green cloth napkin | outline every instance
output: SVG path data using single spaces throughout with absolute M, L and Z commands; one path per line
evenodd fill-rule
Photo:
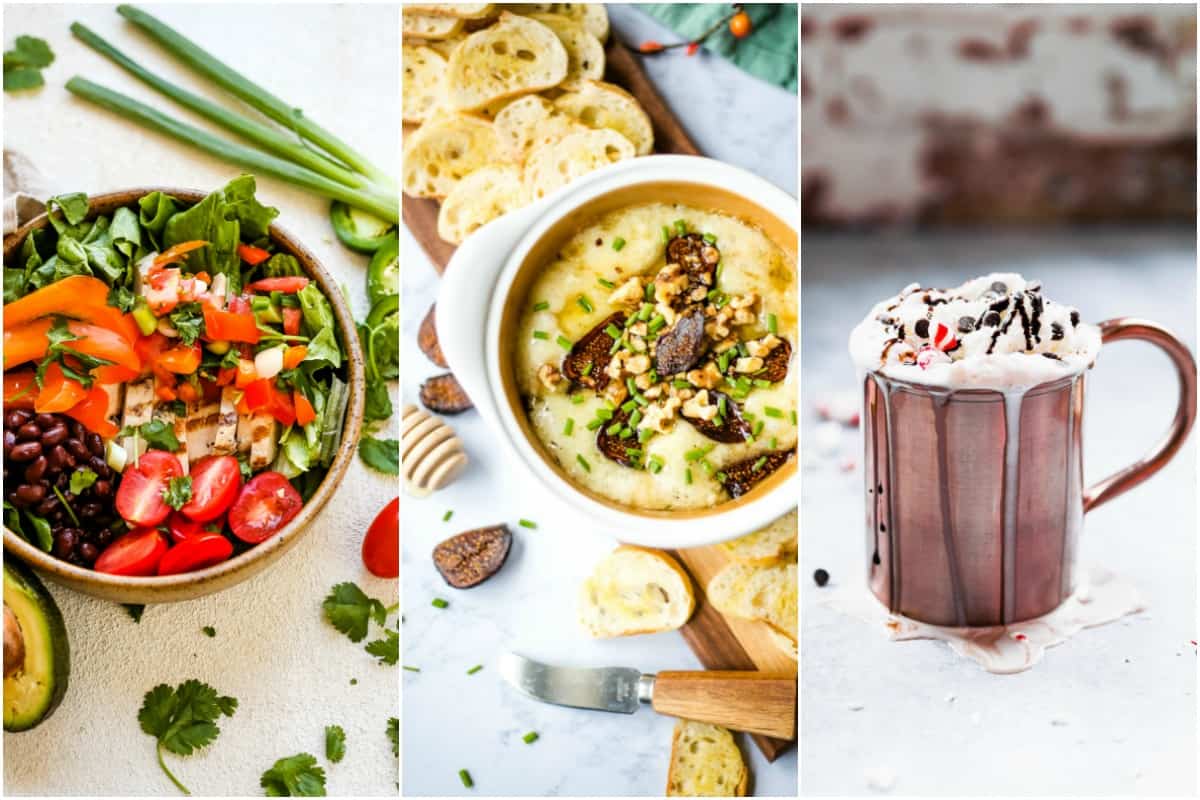
M 752 33 L 744 39 L 736 39 L 725 25 L 706 39 L 702 47 L 730 60 L 741 69 L 761 79 L 794 92 L 798 86 L 798 5 L 793 4 L 743 4 L 743 10 L 751 17 Z M 698 37 L 723 18 L 732 13 L 732 5 L 724 3 L 659 3 L 638 5 L 641 9 L 686 39 Z

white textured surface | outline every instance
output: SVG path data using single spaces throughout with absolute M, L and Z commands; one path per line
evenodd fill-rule
M 802 484 L 801 550 L 807 576 L 820 566 L 832 576 L 827 590 L 802 580 L 802 784 L 807 795 L 858 795 L 884 790 L 874 776 L 891 775 L 897 795 L 1191 795 L 1196 789 L 1196 605 L 1195 434 L 1166 468 L 1148 482 L 1088 515 L 1080 545 L 1080 561 L 1116 570 L 1142 592 L 1149 610 L 1079 634 L 1046 654 L 1043 662 L 1018 675 L 992 675 L 935 641 L 889 642 L 870 627 L 820 604 L 827 592 L 864 579 L 866 562 L 861 470 L 842 471 L 844 461 L 862 463 L 860 432 L 846 428 L 826 456 L 807 455 Z M 1195 348 L 1195 240 L 1192 230 L 986 235 L 977 232 L 925 238 L 902 236 L 804 238 L 803 308 L 803 443 L 818 430 L 814 405 L 832 392 L 854 388 L 854 369 L 845 345 L 848 331 L 879 296 L 913 280 L 940 286 L 994 270 L 1016 270 L 1041 279 L 1047 293 L 1079 308 L 1085 321 L 1130 314 L 1158 321 Z M 1176 405 L 1175 378 L 1166 358 L 1137 342 L 1106 346 L 1089 378 L 1085 425 L 1085 480 L 1091 483 L 1140 456 L 1162 434 Z
M 397 764 L 385 733 L 387 717 L 397 715 L 398 668 L 384 667 L 324 622 L 319 605 L 333 583 L 350 580 L 389 604 L 395 602 L 398 582 L 373 579 L 361 565 L 358 547 L 374 515 L 396 491 L 394 481 L 370 472 L 356 459 L 339 491 L 297 547 L 260 576 L 218 595 L 187 603 L 148 608 L 137 626 L 120 606 L 52 587 L 69 629 L 73 661 L 70 690 L 54 717 L 32 732 L 4 736 L 5 794 L 173 795 L 176 791 L 155 763 L 154 740 L 140 731 L 136 717 L 144 693 L 158 683 L 198 678 L 239 699 L 240 707 L 211 748 L 189 758 L 166 756 L 175 774 L 198 795 L 260 795 L 259 776 L 279 758 L 307 750 L 325 764 L 330 795 L 388 795 L 396 792 Z M 29 155 L 57 187 L 95 192 L 152 184 L 215 189 L 240 171 L 134 127 L 75 99 L 61 87 L 72 74 L 80 74 L 189 120 L 193 117 L 156 96 L 70 36 L 69 23 L 79 19 L 147 67 L 205 95 L 217 97 L 105 5 L 73 7 L 39 5 L 4 9 L 5 42 L 22 33 L 44 37 L 58 56 L 40 92 L 4 97 L 4 145 Z M 149 6 L 149 10 L 352 142 L 382 166 L 396 163 L 398 125 L 397 10 L 381 6 L 254 6 Z M 302 240 L 350 291 L 357 316 L 365 316 L 364 258 L 344 249 L 332 236 L 325 203 L 270 179 L 259 179 L 259 199 L 280 208 L 279 224 Z M 324 763 L 323 727 L 340 723 L 347 732 L 347 755 L 339 765 Z M 212 640 L 200 631 L 206 624 L 217 628 Z
M 492 445 L 492 437 L 475 412 L 448 419 L 461 437 L 473 463 L 456 484 L 426 500 L 403 500 L 405 600 L 404 663 L 423 671 L 404 673 L 404 794 L 411 795 L 461 794 L 458 769 L 469 769 L 479 795 L 660 795 L 664 790 L 673 720 L 643 709 L 631 717 L 542 705 L 517 694 L 501 682 L 495 667 L 498 655 L 509 649 L 553 663 L 596 666 L 625 665 L 648 671 L 700 668 L 681 638 L 673 633 L 597 642 L 585 638 L 575 621 L 575 592 L 594 564 L 614 543 L 588 532 L 587 519 L 545 516 L 539 490 L 518 484 Z M 689 58 L 678 53 L 646 60 L 650 77 L 704 154 L 753 170 L 794 195 L 796 186 L 796 104 L 794 96 L 760 82 L 705 53 Z M 514 548 L 504 569 L 490 581 L 466 592 L 448 588 L 434 569 L 429 555 L 437 542 L 464 529 L 505 522 L 514 533 Z M 402 235 L 404 273 L 403 396 L 414 403 L 421 380 L 443 371 L 428 362 L 415 345 L 417 327 L 437 292 L 437 275 L 413 238 Z M 770 765 L 745 737 L 739 737 L 749 760 L 754 795 L 795 796 L 797 786 L 795 749 Z M 667 42 L 666 32 L 634 8 L 611 8 L 615 34 L 633 45 L 649 37 Z M 434 596 L 447 598 L 451 605 L 442 611 L 429 605 Z M 542 738 L 528 746 L 520 738 L 532 729 Z M 536 531 L 517 526 L 521 517 L 535 520 Z M 471 676 L 466 671 L 481 662 L 485 669 Z M 453 508 L 453 519 L 443 523 L 442 515 Z

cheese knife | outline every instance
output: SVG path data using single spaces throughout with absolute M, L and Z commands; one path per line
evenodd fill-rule
M 645 674 L 636 669 L 620 667 L 590 668 L 555 666 L 541 663 L 514 653 L 505 653 L 500 657 L 499 672 L 508 683 L 526 695 L 543 702 L 577 708 L 631 714 L 643 704 L 649 704 L 657 713 L 721 725 L 732 729 L 788 740 L 796 736 L 797 676 L 749 671 L 673 671 Z

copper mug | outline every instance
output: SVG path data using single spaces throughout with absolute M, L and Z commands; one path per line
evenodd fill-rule
M 1196 412 L 1196 364 L 1188 348 L 1168 331 L 1149 321 L 1120 317 L 1100 324 L 1103 343 L 1136 338 L 1154 344 L 1167 353 L 1178 373 L 1180 391 L 1176 414 L 1167 435 L 1147 456 L 1090 487 L 1084 489 L 1081 438 L 1086 376 L 1082 373 L 1037 386 L 1021 394 L 986 390 L 951 390 L 893 380 L 872 371 L 863 379 L 868 583 L 872 593 L 894 613 L 941 626 L 997 626 L 1042 616 L 1059 606 L 1073 592 L 1076 549 L 1085 513 L 1148 479 L 1173 457 L 1189 434 Z

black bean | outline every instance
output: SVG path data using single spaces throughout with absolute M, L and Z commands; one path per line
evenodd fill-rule
M 34 422 L 43 428 L 47 428 L 59 423 L 55 414 L 47 413 L 39 413 L 34 418 Z
M 93 456 L 85 463 L 100 477 L 108 477 L 109 473 L 109 469 L 105 460 L 99 456 Z
M 81 423 L 77 421 L 72 421 L 70 424 L 72 436 L 78 439 L 84 439 L 88 432 L 85 426 Z
M 54 547 L 53 548 L 54 555 L 61 559 L 66 559 L 74 553 L 77 537 L 73 529 L 67 528 L 65 529 L 60 529 L 55 535 Z
M 90 542 L 84 541 L 78 546 L 77 551 L 80 557 L 88 564 L 94 562 L 99 553 L 97 547 Z
M 35 422 L 29 422 L 19 427 L 16 432 L 17 439 L 20 441 L 27 441 L 36 440 L 41 437 L 42 431 L 40 427 Z
M 13 409 L 6 414 L 5 419 L 5 426 L 11 429 L 16 429 L 28 422 L 33 418 L 32 412 L 24 409 Z
M 66 425 L 59 423 L 44 430 L 41 436 L 41 440 L 44 446 L 50 447 L 61 443 L 68 437 L 68 430 Z
M 27 441 L 16 444 L 9 453 L 9 458 L 14 461 L 19 462 L 24 462 L 33 460 L 42 454 L 42 447 L 39 441 Z
M 111 484 L 108 480 L 100 479 L 95 482 L 91 488 L 93 493 L 96 497 L 103 498 L 107 497 L 111 492 Z
M 24 475 L 26 481 L 30 483 L 39 483 L 44 477 L 47 467 L 47 460 L 45 456 L 41 455 L 36 458 L 25 470 Z
M 103 509 L 99 503 L 92 502 L 85 503 L 78 507 L 77 512 L 81 519 L 93 519 L 101 513 Z
M 43 485 L 37 484 L 23 484 L 17 488 L 15 495 L 15 499 L 19 500 L 23 506 L 31 506 L 41 502 L 44 498 L 46 494 L 46 489 Z
M 11 430 L 5 429 L 3 435 L 4 451 L 6 457 L 14 444 L 15 445 L 17 440 L 15 433 Z
M 86 445 L 81 439 L 69 438 L 65 444 L 66 449 L 75 459 L 85 461 L 90 458 L 91 454 Z
M 41 516 L 49 518 L 60 510 L 60 502 L 56 496 L 52 494 L 46 497 L 37 507 L 36 512 Z
M 87 445 L 91 453 L 95 456 L 100 457 L 104 455 L 105 450 L 103 440 L 99 434 L 93 433 L 89 433 L 87 437 Z

